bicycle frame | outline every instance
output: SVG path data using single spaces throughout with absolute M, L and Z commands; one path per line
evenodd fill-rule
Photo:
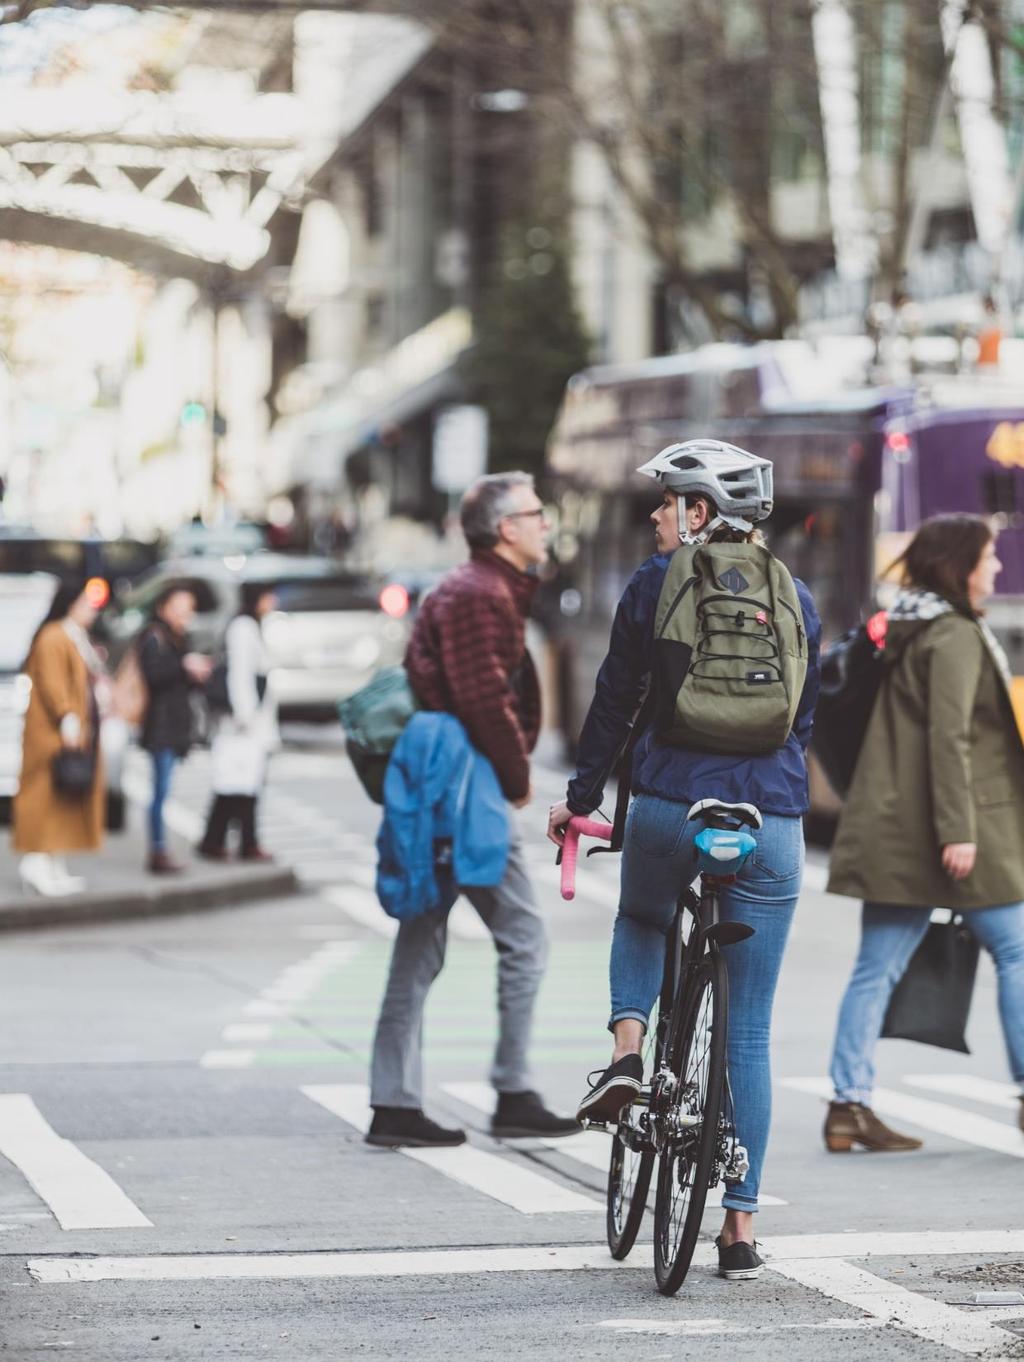
M 745 939 L 754 930 L 740 923 L 720 923 L 718 897 L 719 885 L 730 877 L 716 877 L 703 873 L 698 894 L 689 886 L 680 893 L 676 914 L 667 937 L 665 966 L 655 1038 L 656 1067 L 649 1083 L 644 1085 L 619 1125 L 620 1133 L 634 1152 L 653 1149 L 660 1157 L 670 1142 L 701 1123 L 699 1115 L 687 1120 L 674 1100 L 678 1083 L 676 1073 L 687 987 L 706 951 L 716 953 L 720 946 Z M 722 1133 L 723 1144 L 731 1140 L 731 1149 L 722 1149 L 713 1186 L 722 1178 L 738 1181 L 746 1172 L 746 1151 L 736 1143 L 731 1121 Z M 726 1095 L 722 1110 L 733 1107 L 726 1070 Z M 690 932 L 685 933 L 687 914 L 690 918 Z

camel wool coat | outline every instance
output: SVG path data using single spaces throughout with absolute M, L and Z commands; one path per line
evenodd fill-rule
M 1024 899 L 1024 750 L 1004 680 L 978 622 L 953 611 L 931 621 L 890 622 L 885 649 L 885 674 L 834 842 L 828 891 L 881 904 L 969 909 L 1013 904 Z M 966 879 L 956 882 L 941 868 L 941 847 L 951 843 L 976 843 L 976 867 Z
M 51 762 L 61 749 L 60 723 L 65 714 L 77 714 L 85 744 L 93 742 L 93 707 L 90 677 L 85 661 L 61 622 L 51 622 L 41 630 L 24 668 L 32 683 L 23 734 L 23 757 L 19 788 L 14 800 L 14 849 L 20 853 L 41 852 L 59 854 L 98 849 L 102 843 L 105 790 L 101 761 L 97 752 L 97 775 L 91 794 L 85 797 L 64 796 L 54 789 Z

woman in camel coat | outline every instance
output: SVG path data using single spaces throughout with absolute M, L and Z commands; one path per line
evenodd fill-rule
M 20 873 L 25 886 L 49 897 L 84 888 L 83 882 L 69 875 L 62 859 L 66 853 L 96 851 L 102 843 L 105 788 L 98 742 L 98 715 L 93 686 L 102 674 L 102 665 L 87 636 L 98 612 L 95 591 L 77 584 L 60 586 L 46 618 L 35 635 L 24 669 L 32 684 L 23 733 L 23 759 L 18 792 L 14 801 L 14 850 L 23 854 Z M 92 789 L 83 796 L 68 796 L 57 791 L 53 779 L 53 761 L 63 748 L 82 748 L 96 752 L 96 771 Z

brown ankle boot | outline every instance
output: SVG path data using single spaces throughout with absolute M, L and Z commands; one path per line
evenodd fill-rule
M 856 1143 L 869 1150 L 890 1152 L 918 1150 L 923 1144 L 920 1139 L 899 1134 L 886 1126 L 870 1108 L 861 1104 L 831 1101 L 824 1128 L 824 1138 L 827 1149 L 832 1152 L 848 1152 Z

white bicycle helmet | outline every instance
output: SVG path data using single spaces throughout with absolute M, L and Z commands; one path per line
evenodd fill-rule
M 721 524 L 742 532 L 748 532 L 754 524 L 768 517 L 773 509 L 773 469 L 770 461 L 728 443 L 707 437 L 670 445 L 636 470 L 657 481 L 667 490 L 685 497 L 703 494 L 713 503 L 718 513 L 701 534 L 692 539 L 681 530 L 680 537 L 686 542 L 701 542 Z

